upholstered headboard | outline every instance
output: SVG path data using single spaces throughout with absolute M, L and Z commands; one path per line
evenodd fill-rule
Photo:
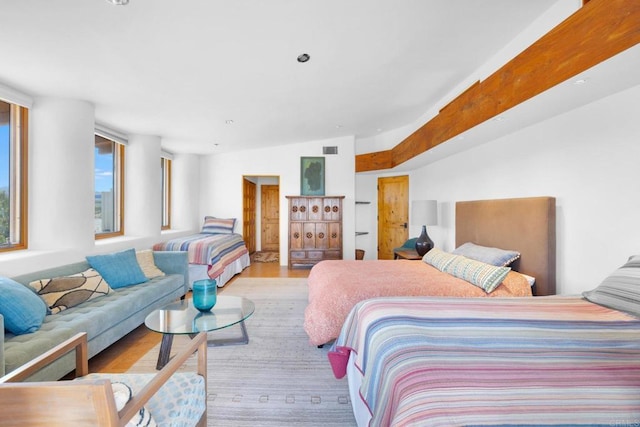
M 554 197 L 522 198 L 456 202 L 456 247 L 466 242 L 471 242 L 480 245 L 520 251 L 522 257 L 512 265 L 514 270 L 535 277 L 534 296 L 553 295 L 556 291 L 556 205 Z

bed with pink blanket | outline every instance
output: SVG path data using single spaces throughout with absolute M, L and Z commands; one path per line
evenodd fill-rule
M 349 312 L 360 301 L 378 297 L 401 296 L 442 296 L 471 298 L 518 297 L 537 295 L 551 295 L 555 293 L 555 198 L 549 197 L 524 198 L 460 202 L 456 203 L 456 248 L 469 241 L 484 247 L 509 249 L 520 253 L 519 258 L 509 266 L 511 270 L 497 287 L 489 292 L 469 282 L 419 260 L 378 260 L 366 261 L 344 260 L 327 260 L 314 265 L 308 279 L 308 305 L 305 310 L 304 328 L 312 345 L 323 345 L 336 339 Z M 536 280 L 533 288 L 530 282 L 531 278 Z

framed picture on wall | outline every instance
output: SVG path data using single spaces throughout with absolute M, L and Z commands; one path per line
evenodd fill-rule
M 325 157 L 301 157 L 301 174 L 300 178 L 301 186 L 301 195 L 314 195 L 325 196 Z

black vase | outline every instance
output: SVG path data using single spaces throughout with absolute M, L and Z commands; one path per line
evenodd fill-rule
M 415 246 L 416 252 L 417 250 L 418 255 L 423 256 L 430 250 L 434 247 L 434 243 L 428 235 L 426 230 L 426 226 L 424 224 L 422 227 L 422 231 L 416 242 Z

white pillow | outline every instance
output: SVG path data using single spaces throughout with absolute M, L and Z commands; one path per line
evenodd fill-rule
M 127 384 L 120 382 L 112 382 L 112 387 L 117 410 L 119 411 L 133 398 L 133 393 L 131 389 Z M 152 427 L 158 426 L 145 406 L 125 425 L 129 427 L 147 426 Z

